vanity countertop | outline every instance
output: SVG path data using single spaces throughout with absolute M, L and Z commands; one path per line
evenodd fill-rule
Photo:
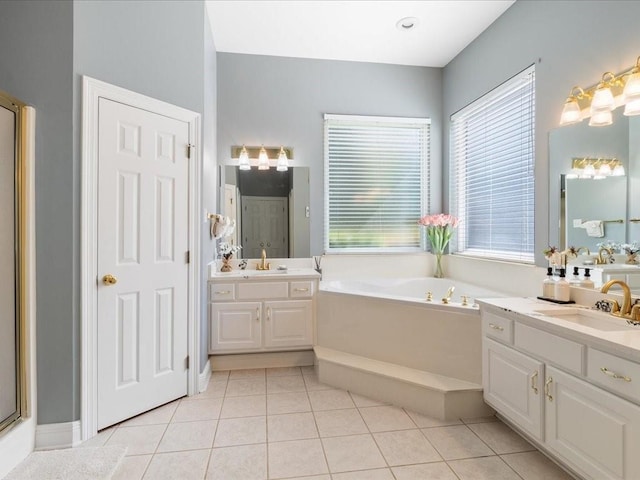
M 292 280 L 304 278 L 305 279 L 320 279 L 320 274 L 312 268 L 289 268 L 286 270 L 279 270 L 275 269 L 269 270 L 265 270 L 245 269 L 247 270 L 235 269 L 230 272 L 212 272 L 208 281 L 217 282 L 235 280 L 262 280 L 260 279 L 270 280 L 277 279 Z
M 587 344 L 605 349 L 630 358 L 640 362 L 640 326 L 633 327 L 628 325 L 625 319 L 599 311 L 596 315 L 601 314 L 607 322 L 612 322 L 620 326 L 620 330 L 607 331 L 583 325 L 562 319 L 556 312 L 568 309 L 593 310 L 589 307 L 575 304 L 567 305 L 561 305 L 533 298 L 513 297 L 505 298 L 491 298 L 477 299 L 481 310 L 497 308 L 515 314 L 516 319 L 532 326 L 568 337 L 572 337 Z

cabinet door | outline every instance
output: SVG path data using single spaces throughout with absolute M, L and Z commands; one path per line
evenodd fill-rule
M 209 347 L 210 353 L 216 353 L 233 350 L 241 351 L 261 348 L 261 302 L 240 302 L 238 303 L 216 303 L 210 304 L 210 342 Z
M 312 300 L 300 300 L 298 301 L 279 301 L 265 302 L 264 306 L 265 312 L 265 317 L 264 321 L 265 329 L 265 347 L 271 348 L 278 347 L 296 347 L 311 346 L 313 342 L 313 327 L 312 304 Z
M 542 382 L 544 377 L 544 367 L 543 363 L 485 337 L 483 341 L 483 379 L 484 397 L 487 403 L 537 439 L 542 439 L 542 419 L 541 415 L 543 404 Z
M 640 444 L 640 407 L 552 367 L 547 367 L 545 391 L 546 441 L 548 448 L 592 478 L 597 479 L 640 479 L 640 456 L 637 451 Z

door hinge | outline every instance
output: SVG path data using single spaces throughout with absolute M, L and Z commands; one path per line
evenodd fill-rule
M 190 263 L 190 251 L 187 251 L 185 254 L 185 263 L 188 264 Z
M 187 371 L 190 367 L 190 358 L 188 355 L 185 359 L 185 369 L 187 369 Z
M 188 145 L 187 143 L 187 158 L 190 159 L 191 157 L 191 149 L 195 147 L 195 145 L 189 143 Z

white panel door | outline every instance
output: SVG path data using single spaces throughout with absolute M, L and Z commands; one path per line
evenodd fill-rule
M 188 167 L 187 150 L 189 130 L 188 123 L 101 98 L 99 105 L 98 207 L 98 380 L 98 430 L 187 394 L 188 274 L 187 253 L 188 243 Z
M 288 301 L 273 301 L 265 302 L 265 347 L 271 348 L 276 347 L 288 347 L 309 346 L 313 344 L 313 325 L 312 300 L 290 300 Z
M 210 304 L 210 353 L 232 350 L 249 350 L 261 348 L 261 314 L 262 304 L 258 302 L 241 302 L 237 303 L 216 303 Z

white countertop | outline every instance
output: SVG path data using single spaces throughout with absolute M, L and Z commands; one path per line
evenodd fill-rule
M 588 345 L 598 346 L 609 351 L 632 358 L 636 361 L 640 361 L 640 326 L 618 331 L 605 331 L 568 321 L 552 316 L 553 311 L 565 308 L 577 308 L 591 310 L 591 307 L 575 304 L 561 305 L 533 298 L 507 297 L 505 298 L 486 298 L 477 300 L 481 310 L 497 308 L 514 313 L 519 321 L 538 328 L 562 335 L 569 338 L 573 338 Z M 625 319 L 602 312 L 602 315 L 606 315 L 607 321 L 618 323 L 624 327 L 628 327 Z M 545 309 L 550 315 L 545 315 Z
M 230 272 L 218 272 L 220 271 L 211 272 L 209 280 L 216 283 L 223 281 L 236 280 L 242 279 L 247 280 L 275 279 L 292 280 L 304 278 L 305 279 L 320 279 L 320 274 L 311 268 L 289 268 L 286 270 L 278 270 L 276 269 L 266 270 L 244 269 L 246 270 L 236 269 Z

